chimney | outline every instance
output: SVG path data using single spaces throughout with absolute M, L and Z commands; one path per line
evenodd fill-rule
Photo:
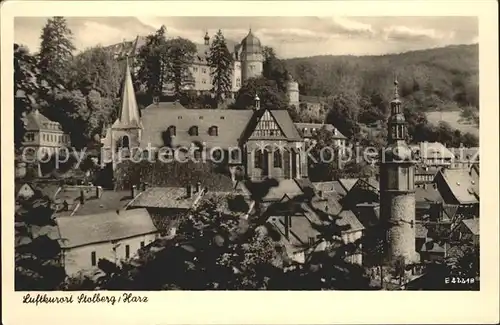
M 142 190 L 145 191 L 146 191 L 147 187 L 148 189 L 148 184 L 149 183 L 145 182 L 142 184 Z
M 131 190 L 131 194 L 132 198 L 135 198 L 136 197 L 138 193 L 138 189 L 136 185 L 132 185 Z
M 424 183 L 423 186 L 424 189 L 427 189 L 427 183 Z
M 63 211 L 69 211 L 69 205 L 67 201 L 65 200 L 62 205 L 63 205 L 62 210 Z
M 190 184 L 187 184 L 186 187 L 186 196 L 187 198 L 191 198 L 192 194 L 192 188 Z
M 254 100 L 255 102 L 255 110 L 259 110 L 260 108 L 260 99 L 256 93 Z
M 102 187 L 100 186 L 95 186 L 96 196 L 96 198 L 101 198 L 102 194 Z
M 80 192 L 80 204 L 82 204 L 82 206 L 85 202 L 85 194 L 83 188 Z
M 201 183 L 199 180 L 196 184 L 195 189 L 195 193 L 200 193 L 201 187 Z
M 323 196 L 323 191 L 318 191 L 318 195 L 321 199 Z
M 118 209 L 117 208 L 116 212 L 119 216 L 120 213 L 120 210 Z

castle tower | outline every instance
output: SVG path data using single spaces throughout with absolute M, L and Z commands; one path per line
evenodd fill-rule
M 382 159 L 380 167 L 380 214 L 381 222 L 386 228 L 386 243 L 385 256 L 388 262 L 392 261 L 403 256 L 407 264 L 417 262 L 419 257 L 415 249 L 415 236 L 416 232 L 415 217 L 415 197 L 414 182 L 415 168 L 411 150 L 406 143 L 407 128 L 404 116 L 402 112 L 398 92 L 398 83 L 396 79 L 395 84 L 395 98 L 390 102 L 391 114 L 388 121 L 388 145 L 382 153 Z
M 256 37 L 255 37 L 250 28 L 248 35 L 242 40 L 241 45 L 242 50 L 241 53 L 241 63 L 242 83 L 251 78 L 258 77 L 262 75 L 263 69 L 263 56 L 261 44 L 260 40 Z
M 289 105 L 291 106 L 295 106 L 296 109 L 300 108 L 299 107 L 299 87 L 298 82 L 295 81 L 290 73 L 289 73 L 287 78 L 286 85 L 287 96 L 289 101 Z
M 117 120 L 113 124 L 108 135 L 111 138 L 107 141 L 112 155 L 123 149 L 129 151 L 139 147 L 143 128 L 133 86 L 130 68 L 128 58 L 126 59 L 126 68 L 124 82 L 122 89 L 121 105 Z

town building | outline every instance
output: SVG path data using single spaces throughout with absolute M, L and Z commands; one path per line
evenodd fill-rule
M 59 243 L 62 250 L 62 264 L 67 275 L 77 275 L 80 271 L 97 268 L 101 258 L 119 265 L 122 261 L 132 258 L 143 247 L 153 242 L 158 236 L 158 231 L 146 209 L 136 209 L 132 210 L 119 210 L 81 216 L 61 217 L 55 218 L 60 235 Z
M 25 131 L 24 138 L 21 145 L 25 148 L 32 148 L 39 154 L 39 158 L 45 155 L 51 155 L 60 148 L 68 148 L 71 144 L 69 135 L 64 132 L 60 123 L 52 121 L 45 116 L 37 109 L 36 109 L 24 116 L 23 120 L 25 127 Z
M 333 144 L 335 148 L 331 148 L 338 150 L 338 153 L 343 156 L 346 152 L 346 143 L 347 139 L 336 127 L 331 124 L 317 123 L 294 123 L 297 128 L 306 142 L 311 140 L 319 129 L 325 128 L 326 131 L 330 132 L 333 139 Z
M 387 228 L 386 237 L 387 247 L 386 256 L 391 262 L 402 256 L 408 264 L 420 261 L 416 251 L 415 218 L 415 164 L 411 149 L 406 145 L 407 125 L 401 107 L 398 91 L 398 82 L 395 80 L 395 98 L 390 102 L 391 114 L 388 120 L 388 147 L 384 150 L 380 168 L 380 213 L 381 221 Z
M 115 170 L 117 153 L 124 154 L 138 151 L 150 154 L 158 154 L 160 148 L 170 148 L 178 152 L 183 151 L 182 155 L 190 155 L 195 158 L 205 150 L 209 150 L 209 160 L 226 164 L 234 180 L 237 172 L 242 173 L 253 180 L 257 180 L 272 177 L 280 179 L 302 178 L 307 177 L 307 161 L 303 141 L 287 110 L 274 110 L 260 109 L 260 99 L 256 96 L 254 110 L 226 110 L 184 109 L 179 104 L 179 109 L 165 109 L 165 103 L 156 102 L 143 109 L 140 115 L 134 93 L 129 65 L 127 64 L 120 111 L 117 119 L 107 131 L 103 141 L 104 161 L 111 162 Z
M 415 159 L 418 163 L 419 166 L 428 167 L 452 167 L 455 157 L 454 153 L 443 144 L 439 142 L 422 142 L 416 145 L 411 145 L 410 148 L 414 153 Z

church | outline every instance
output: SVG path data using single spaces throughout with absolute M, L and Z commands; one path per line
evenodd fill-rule
M 199 158 L 201 151 L 210 153 L 210 160 L 227 165 L 233 181 L 238 174 L 254 180 L 261 180 L 266 178 L 287 179 L 307 178 L 307 161 L 304 140 L 290 116 L 287 110 L 274 110 L 260 109 L 260 100 L 256 93 L 254 110 L 187 109 L 177 102 L 161 102 L 157 101 L 140 111 L 136 101 L 129 64 L 127 59 L 121 106 L 117 119 L 107 130 L 103 140 L 103 161 L 111 162 L 116 167 L 118 153 L 147 152 L 148 156 L 158 158 L 167 147 L 168 151 L 182 150 L 182 157 L 175 155 L 176 160 L 185 160 L 191 158 Z

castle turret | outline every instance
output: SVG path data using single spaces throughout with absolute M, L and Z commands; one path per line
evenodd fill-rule
M 263 69 L 263 56 L 261 44 L 260 40 L 256 37 L 255 37 L 250 28 L 248 35 L 242 40 L 241 45 L 242 51 L 241 49 L 242 83 L 250 78 L 258 77 L 262 75 Z
M 208 31 L 207 31 L 204 37 L 204 44 L 208 46 L 209 44 L 210 38 L 208 34 Z
M 396 79 L 395 84 L 395 95 L 391 103 L 391 114 L 388 121 L 388 146 L 383 150 L 380 168 L 380 215 L 382 224 L 386 227 L 386 244 L 385 255 L 388 262 L 392 261 L 403 256 L 407 263 L 413 263 L 419 260 L 415 247 L 415 191 L 414 182 L 415 168 L 411 150 L 406 143 L 407 129 L 405 119 L 401 109 L 401 104 L 398 93 L 398 83 Z
M 298 82 L 296 82 L 293 78 L 291 74 L 288 74 L 286 84 L 287 95 L 289 102 L 290 107 L 291 106 L 295 106 L 298 110 L 299 106 L 299 87 Z

